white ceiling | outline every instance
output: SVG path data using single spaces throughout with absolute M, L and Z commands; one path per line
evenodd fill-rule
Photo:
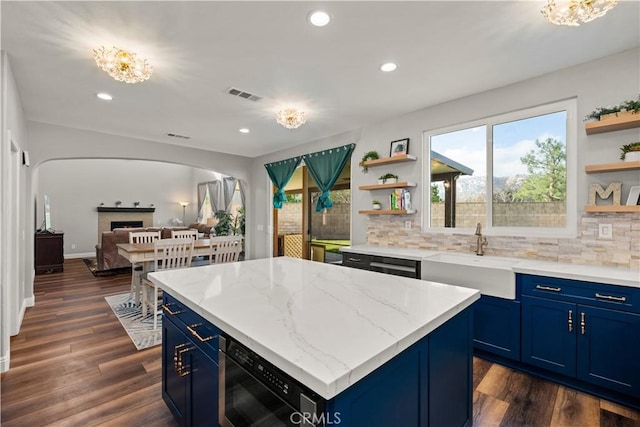
M 577 28 L 559 27 L 545 22 L 539 11 L 545 1 L 505 1 L 319 2 L 315 1 L 259 2 L 55 2 L 1 1 L 2 49 L 8 53 L 27 119 L 227 153 L 254 157 L 364 126 L 428 106 L 513 83 L 640 45 L 640 2 L 624 0 L 604 17 Z M 150 80 L 135 85 L 117 82 L 95 66 L 91 50 L 102 45 L 128 48 L 147 58 L 155 70 Z M 305 109 L 309 118 L 307 124 L 296 130 L 287 130 L 274 122 L 274 112 L 289 104 Z M 335 19 L 325 28 L 315 28 L 306 22 L 307 13 L 318 8 L 328 11 Z M 256 103 L 224 93 L 232 86 L 265 98 Z M 377 68 L 386 61 L 397 62 L 398 70 L 384 74 Z M 112 102 L 100 101 L 94 96 L 103 90 L 115 96 Z M 188 141 L 166 137 L 168 132 L 191 136 Z M 252 130 L 248 135 L 237 132 L 242 126 Z

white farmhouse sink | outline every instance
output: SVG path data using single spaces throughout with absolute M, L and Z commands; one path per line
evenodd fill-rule
M 480 290 L 481 294 L 512 300 L 515 299 L 515 274 L 511 268 L 519 261 L 514 259 L 482 256 L 468 254 L 446 253 L 441 253 L 423 259 L 421 268 L 423 280 L 433 281 Z

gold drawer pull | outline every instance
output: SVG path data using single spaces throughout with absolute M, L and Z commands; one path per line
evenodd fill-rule
M 182 377 L 189 375 L 191 373 L 190 370 L 187 370 L 188 367 L 187 367 L 182 358 L 184 354 L 192 350 L 193 348 L 194 347 L 190 348 L 186 347 L 186 343 L 178 347 L 184 347 L 177 351 L 178 361 L 178 369 L 176 370 L 179 376 Z
M 538 285 L 536 285 L 536 289 L 541 290 L 556 292 L 560 292 L 561 291 L 561 287 L 553 287 Z
M 581 328 L 581 334 L 584 335 L 586 331 L 586 325 L 585 314 L 583 311 L 581 314 L 581 320 L 580 324 Z
M 572 311 L 573 310 L 569 310 L 568 313 L 568 331 L 571 332 L 572 332 L 573 328 Z
M 205 338 L 203 338 L 198 334 L 194 328 L 196 328 L 203 325 L 200 323 L 196 324 L 195 324 L 188 326 L 187 325 L 187 329 L 197 338 L 202 342 L 206 342 L 211 340 L 218 336 L 216 335 L 212 335 Z
M 606 295 L 602 295 L 598 293 L 596 293 L 595 296 L 597 298 L 619 302 L 626 302 L 626 297 L 618 297 Z
M 180 314 L 185 310 L 182 310 L 172 311 L 170 307 L 168 307 L 176 304 L 174 303 L 166 303 L 168 304 L 163 304 L 162 307 L 165 312 L 171 315 L 175 315 Z

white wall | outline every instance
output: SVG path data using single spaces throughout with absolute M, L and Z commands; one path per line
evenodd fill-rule
M 195 221 L 197 214 L 197 195 L 196 186 L 200 179 L 211 180 L 214 172 L 171 163 L 137 160 L 109 159 L 67 159 L 49 161 L 41 164 L 38 168 L 38 180 L 36 224 L 42 224 L 44 193 L 49 196 L 51 207 L 52 227 L 64 231 L 64 257 L 95 256 L 95 246 L 98 242 L 98 213 L 96 208 L 101 202 L 106 206 L 114 206 L 116 200 L 122 201 L 122 207 L 133 207 L 134 201 L 140 201 L 140 207 L 147 207 L 154 204 L 154 226 L 172 226 L 174 218 L 183 219 L 183 211 L 178 201 L 186 201 L 190 203 L 185 210 L 186 225 Z
M 8 57 L 3 50 L 0 54 L 0 106 L 0 188 L 1 192 L 0 229 L 0 373 L 9 369 L 9 336 L 18 333 L 22 317 L 27 306 L 33 305 L 32 279 L 33 275 L 33 260 L 28 255 L 33 253 L 32 240 L 28 231 L 29 226 L 26 214 L 30 211 L 28 193 L 31 171 L 22 164 L 22 152 L 27 149 L 27 145 L 23 110 Z
M 372 177 L 361 172 L 358 164 L 364 153 L 371 150 L 376 150 L 383 155 L 388 152 L 390 141 L 410 137 L 409 153 L 417 155 L 420 161 L 394 166 L 394 170 L 406 180 L 419 182 L 419 186 L 413 191 L 412 203 L 420 209 L 422 202 L 423 185 L 422 154 L 425 150 L 422 138 L 424 130 L 440 128 L 565 99 L 576 97 L 578 106 L 577 134 L 578 138 L 578 195 L 577 208 L 580 212 L 586 204 L 588 184 L 592 182 L 622 181 L 626 192 L 631 185 L 637 185 L 637 174 L 611 173 L 605 177 L 584 174 L 585 164 L 613 162 L 618 161 L 620 145 L 639 140 L 640 134 L 636 129 L 586 136 L 582 118 L 597 107 L 618 104 L 625 100 L 637 98 L 640 91 L 640 49 L 636 48 L 604 58 L 517 83 L 446 103 L 430 107 L 363 128 L 359 140 L 338 137 L 314 142 L 285 153 L 278 153 L 254 159 L 252 166 L 253 205 L 258 207 L 265 206 L 265 211 L 260 210 L 249 224 L 254 230 L 259 225 L 264 225 L 264 231 L 256 233 L 254 241 L 255 257 L 269 256 L 271 248 L 271 236 L 268 231 L 270 216 L 269 201 L 271 196 L 267 177 L 263 164 L 272 161 L 349 142 L 358 142 L 351 161 L 352 177 L 352 244 L 366 243 L 367 217 L 356 212 L 369 207 L 371 198 L 369 192 L 357 190 L 358 186 L 372 183 Z M 422 214 L 419 210 L 415 222 L 421 223 Z

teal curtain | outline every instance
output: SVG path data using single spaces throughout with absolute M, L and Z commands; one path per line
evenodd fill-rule
M 350 144 L 344 146 L 304 155 L 303 158 L 309 172 L 322 192 L 317 202 L 315 209 L 316 212 L 321 212 L 326 209 L 332 207 L 332 203 L 329 190 L 332 188 L 346 164 L 350 159 L 356 144 Z
M 302 160 L 301 156 L 292 158 L 267 164 L 264 165 L 273 184 L 277 190 L 273 197 L 273 208 L 281 209 L 283 204 L 286 200 L 284 189 Z

